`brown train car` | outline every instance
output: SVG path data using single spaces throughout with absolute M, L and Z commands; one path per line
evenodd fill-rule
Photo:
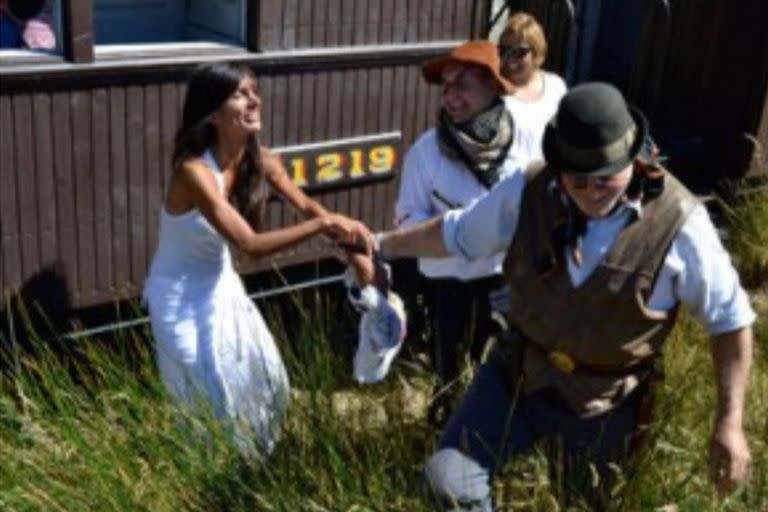
M 280 151 L 293 178 L 326 206 L 360 219 L 376 230 L 390 225 L 402 153 L 418 134 L 430 126 L 435 115 L 439 91 L 422 80 L 419 66 L 423 60 L 443 53 L 460 41 L 480 35 L 488 23 L 488 4 L 480 0 L 317 0 L 307 1 L 229 0 L 218 2 L 174 0 L 61 0 L 52 2 L 59 47 L 54 53 L 0 50 L 0 268 L 1 310 L 19 292 L 27 303 L 51 293 L 67 308 L 82 308 L 139 296 L 156 241 L 159 210 L 170 169 L 170 153 L 184 95 L 184 82 L 190 69 L 203 61 L 224 60 L 250 65 L 258 77 L 264 104 L 263 143 Z M 329 247 L 309 243 L 260 262 L 243 264 L 244 273 L 314 261 L 330 255 Z M 267 226 L 279 226 L 294 216 L 291 208 L 276 200 L 268 206 Z
M 760 155 L 759 144 L 768 145 L 768 3 L 761 0 L 626 0 L 618 3 L 591 0 L 228 0 L 48 0 L 59 45 L 54 52 L 0 51 L 0 311 L 19 293 L 28 302 L 45 298 L 47 308 L 76 309 L 139 296 L 157 235 L 157 217 L 169 171 L 171 141 L 179 119 L 185 76 L 194 65 L 211 60 L 237 61 L 253 68 L 259 78 L 265 107 L 263 143 L 282 152 L 294 179 L 327 206 L 360 219 L 376 230 L 389 226 L 401 159 L 411 142 L 433 123 L 440 91 L 421 80 L 420 63 L 469 38 L 497 34 L 507 12 L 520 9 L 534 13 L 545 27 L 551 47 L 547 67 L 561 73 L 571 85 L 594 78 L 613 82 L 649 115 L 654 132 L 673 169 L 694 186 L 710 187 L 718 178 L 741 176 Z M 330 255 L 325 246 L 309 243 L 257 264 L 243 264 L 244 273 L 314 261 Z M 293 217 L 290 208 L 277 201 L 269 205 L 268 225 L 279 225 Z

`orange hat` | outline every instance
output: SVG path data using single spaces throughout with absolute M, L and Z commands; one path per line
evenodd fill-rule
M 485 40 L 471 40 L 456 47 L 448 55 L 430 60 L 424 63 L 422 67 L 423 75 L 427 82 L 435 84 L 442 83 L 442 72 L 447 65 L 454 64 L 464 64 L 475 65 L 485 69 L 494 80 L 503 93 L 513 92 L 514 86 L 500 75 L 500 61 L 497 46 L 489 41 Z

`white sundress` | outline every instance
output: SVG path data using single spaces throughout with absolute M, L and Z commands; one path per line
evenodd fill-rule
M 144 297 L 149 309 L 151 326 L 155 338 L 157 363 L 162 380 L 172 400 L 198 411 L 201 403 L 211 408 L 215 417 L 233 429 L 236 443 L 245 454 L 270 453 L 276 443 L 289 397 L 289 382 L 282 359 L 260 312 L 248 297 L 240 278 L 234 269 L 230 252 L 225 240 L 196 209 L 180 215 L 169 215 L 163 206 L 160 215 L 160 230 L 157 248 L 145 286 Z M 223 176 L 209 150 L 202 157 L 213 172 L 223 194 Z

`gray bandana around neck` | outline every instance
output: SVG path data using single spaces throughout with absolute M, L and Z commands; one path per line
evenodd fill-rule
M 487 188 L 491 188 L 498 180 L 500 175 L 499 168 L 513 142 L 514 122 L 512 117 L 501 100 L 497 98 L 491 106 L 469 120 L 459 124 L 454 124 L 442 108 L 439 113 L 437 131 L 440 150 L 449 158 L 461 161 L 477 178 Z

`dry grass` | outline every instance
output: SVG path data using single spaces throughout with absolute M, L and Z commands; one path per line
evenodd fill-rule
M 31 340 L 36 352 L 6 354 L 0 391 L 0 511 L 219 511 L 427 511 L 420 494 L 420 467 L 433 448 L 437 432 L 424 421 L 425 397 L 431 393 L 431 383 L 399 364 L 384 385 L 361 388 L 350 381 L 353 340 L 348 333 L 354 316 L 335 301 L 314 293 L 286 306 L 265 308 L 285 358 L 296 391 L 283 438 L 268 463 L 240 459 L 235 448 L 210 419 L 186 418 L 166 400 L 153 363 L 151 335 L 145 330 L 122 332 L 117 339 L 74 342 L 60 346 Z M 755 301 L 761 317 L 756 328 L 756 356 L 748 400 L 746 426 L 753 455 L 751 483 L 724 501 L 718 501 L 708 480 L 706 450 L 715 403 L 711 365 L 705 333 L 684 314 L 666 349 L 667 378 L 661 386 L 651 445 L 631 475 L 620 476 L 611 504 L 612 510 L 673 512 L 713 510 L 751 512 L 768 510 L 768 304 L 763 294 Z M 514 462 L 495 488 L 502 511 L 561 511 L 542 455 L 534 454 Z M 768 217 L 742 226 L 757 230 L 758 235 L 734 234 L 729 241 L 767 236 Z M 748 211 L 768 212 L 764 201 Z M 586 510 L 578 502 L 568 510 Z M 746 261 L 736 248 L 739 263 Z M 10 341 L 0 340 L 6 350 Z
M 768 169 L 758 176 L 754 176 L 747 187 L 741 187 L 737 184 L 726 187 L 721 195 L 719 203 L 723 210 L 724 241 L 739 271 L 743 283 L 752 290 L 768 289 L 768 227 Z

